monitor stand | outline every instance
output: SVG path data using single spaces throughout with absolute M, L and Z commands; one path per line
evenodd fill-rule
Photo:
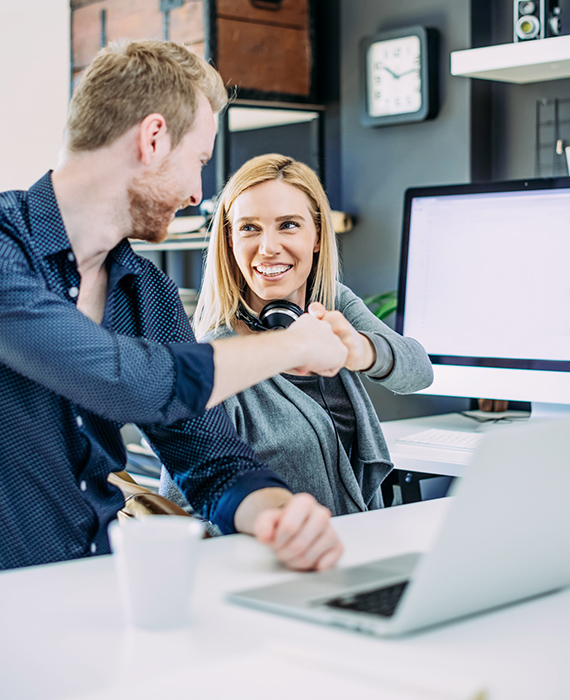
M 570 418 L 570 404 L 543 403 L 539 402 L 531 402 L 531 411 L 530 418 L 531 420 L 542 419 L 553 419 L 566 417 Z

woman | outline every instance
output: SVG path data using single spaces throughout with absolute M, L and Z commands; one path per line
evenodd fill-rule
M 263 332 L 262 311 L 270 301 L 286 300 L 286 308 L 300 314 L 310 303 L 310 312 L 329 322 L 349 350 L 346 366 L 335 378 L 284 374 L 260 383 L 223 403 L 240 436 L 253 447 L 260 459 L 287 481 L 294 492 L 308 491 L 336 515 L 383 507 L 380 485 L 392 467 L 378 418 L 359 375 L 363 374 L 395 393 L 406 394 L 428 387 L 432 380 L 432 368 L 424 349 L 414 340 L 400 336 L 376 318 L 350 289 L 338 282 L 338 256 L 329 203 L 317 176 L 308 166 L 281 155 L 271 154 L 251 159 L 234 174 L 222 192 L 213 224 L 203 283 L 194 320 L 197 339 L 207 342 L 215 338 Z M 180 493 L 163 470 L 162 493 L 180 502 Z

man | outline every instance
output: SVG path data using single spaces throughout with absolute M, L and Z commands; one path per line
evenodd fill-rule
M 212 154 L 216 129 L 215 115 L 227 102 L 220 75 L 186 48 L 170 42 L 130 42 L 101 51 L 88 70 L 71 101 L 62 154 L 57 167 L 26 192 L 0 193 L 0 527 L 0 569 L 37 564 L 109 552 L 106 528 L 123 504 L 122 494 L 106 480 L 110 472 L 123 469 L 126 457 L 119 430 L 124 422 L 138 423 L 195 509 L 226 532 L 252 533 L 275 550 L 279 559 L 295 569 L 330 567 L 337 561 L 343 549 L 329 522 L 330 514 L 307 494 L 292 495 L 279 477 L 257 461 L 251 449 L 240 441 L 218 404 L 228 396 L 270 376 L 292 368 L 334 375 L 346 360 L 346 349 L 327 323 L 306 314 L 287 330 L 261 336 L 197 345 L 173 284 L 152 263 L 135 255 L 126 238 L 161 242 L 178 207 L 201 200 L 201 168 Z

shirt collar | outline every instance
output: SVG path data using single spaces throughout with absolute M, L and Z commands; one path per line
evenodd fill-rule
M 44 257 L 71 250 L 71 245 L 67 235 L 52 183 L 52 171 L 49 171 L 37 182 L 30 189 L 28 193 L 28 204 L 31 233 Z M 116 264 L 124 270 L 117 275 L 119 279 L 127 274 L 140 274 L 142 267 L 140 259 L 134 252 L 127 240 L 123 240 L 109 253 L 109 273 Z
M 43 257 L 55 254 L 62 251 L 70 250 L 71 246 L 65 228 L 53 188 L 51 176 L 51 170 L 28 190 L 28 205 L 31 234 Z

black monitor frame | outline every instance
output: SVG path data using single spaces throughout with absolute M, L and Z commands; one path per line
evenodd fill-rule
M 408 188 L 405 193 L 401 252 L 396 323 L 396 330 L 402 335 L 404 330 L 408 259 L 412 205 L 414 198 L 507 192 L 518 192 L 563 189 L 570 189 L 570 177 L 554 177 L 548 178 L 477 183 Z M 430 355 L 430 359 L 433 364 L 506 368 L 532 370 L 542 370 L 570 372 L 570 361 L 549 360 L 528 358 L 505 358 L 438 355 Z

